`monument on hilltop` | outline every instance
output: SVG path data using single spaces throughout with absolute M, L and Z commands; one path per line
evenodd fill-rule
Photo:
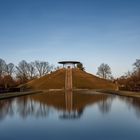
M 78 61 L 61 61 L 57 63 L 64 65 L 63 66 L 63 68 L 75 68 L 76 66 L 74 65 L 79 64 L 81 63 Z

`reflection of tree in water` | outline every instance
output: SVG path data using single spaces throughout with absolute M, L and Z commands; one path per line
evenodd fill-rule
M 134 110 L 137 117 L 138 118 L 140 119 L 140 98 L 136 98 L 124 97 L 120 97 L 118 98 L 126 102 L 130 110 L 132 108 Z
M 7 115 L 8 113 L 11 117 L 13 114 L 12 101 L 14 100 L 11 99 L 7 100 L 1 100 L 0 103 L 0 120 L 6 119 L 5 118 Z
M 45 105 L 40 102 L 36 102 L 30 98 L 25 96 L 26 97 L 20 97 L 20 98 L 4 100 L 0 101 L 0 120 L 4 119 L 8 116 L 13 116 L 11 115 L 18 114 L 20 117 L 25 118 L 26 118 L 30 116 L 33 116 L 37 118 L 40 117 L 45 117 L 49 114 L 48 111 L 49 113 L 49 108 Z
M 77 109 L 76 107 L 75 109 L 73 108 L 74 102 L 73 104 L 74 100 L 74 96 L 72 91 L 70 90 L 66 91 L 65 92 L 65 111 L 63 111 L 63 112 L 59 117 L 59 118 L 64 119 L 76 119 L 80 118 L 83 113 L 83 108 Z
M 17 101 L 18 106 L 17 107 L 17 111 L 19 115 L 23 118 L 27 118 L 29 116 L 33 116 L 38 118 L 39 117 L 45 117 L 49 114 L 49 110 L 48 106 L 41 103 L 42 102 L 37 102 L 32 99 L 28 97 L 23 97 L 18 100 Z
M 110 98 L 102 98 L 102 99 L 98 104 L 99 109 L 103 114 L 108 113 L 111 111 L 111 108 L 114 97 L 112 96 L 108 97 Z
M 65 111 L 67 112 L 63 112 L 63 114 L 58 117 L 61 119 L 78 119 L 82 116 L 83 112 L 83 109 L 79 110 L 73 110 L 69 112 Z
M 136 115 L 139 119 L 140 117 L 140 99 L 138 98 L 133 98 L 133 100 L 132 102 L 134 109 L 135 107 Z
M 105 113 L 110 111 L 112 100 L 112 98 L 110 98 L 110 95 L 100 94 L 92 94 L 77 92 L 75 92 L 71 94 L 66 94 L 63 92 L 51 92 L 49 93 L 39 94 L 27 96 L 20 97 L 13 99 L 11 99 L 0 101 L 0 117 L 1 119 L 7 117 L 5 116 L 14 115 L 18 115 L 22 118 L 33 117 L 39 118 L 40 117 L 46 117 L 49 115 L 51 107 L 52 107 L 58 111 L 62 113 L 60 115 L 59 113 L 59 118 L 64 119 L 79 119 L 82 115 L 86 106 L 92 105 L 94 104 L 98 104 L 99 107 L 101 112 Z
M 104 113 L 109 111 L 111 108 L 112 100 L 113 98 L 110 99 L 110 94 L 109 96 L 104 94 L 98 94 L 100 93 L 96 94 L 97 93 L 89 94 L 84 92 L 81 92 L 77 93 L 65 93 L 65 97 L 66 111 L 63 111 L 62 115 L 60 115 L 60 118 L 63 119 L 77 119 L 81 117 L 84 111 L 84 108 L 89 105 L 98 104 L 99 104 L 100 111 Z M 71 96 L 72 94 L 72 98 Z

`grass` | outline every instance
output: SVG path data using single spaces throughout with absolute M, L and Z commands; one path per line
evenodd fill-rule
M 74 69 L 72 70 L 73 78 L 73 88 L 76 89 L 104 89 L 115 90 L 116 88 L 115 84 L 107 80 L 102 79 L 86 72 L 82 71 L 78 69 Z M 24 85 L 25 87 L 33 90 L 40 90 L 57 89 L 64 89 L 65 85 L 65 74 L 66 70 L 64 69 L 59 69 L 61 70 L 57 70 L 57 71 L 47 75 L 38 79 L 33 80 L 28 83 Z
M 65 85 L 64 86 L 65 80 L 65 70 L 63 69 L 56 71 L 52 73 L 38 79 L 33 80 L 26 84 L 24 86 L 30 89 L 36 90 L 40 90 L 55 89 L 64 89 Z
M 74 88 L 83 89 L 107 89 L 114 90 L 116 89 L 116 85 L 114 84 L 110 81 L 103 79 L 100 78 L 86 72 L 82 71 L 78 69 L 73 69 L 73 86 Z

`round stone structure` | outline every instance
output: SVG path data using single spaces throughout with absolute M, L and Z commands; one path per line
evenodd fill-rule
M 76 61 L 61 61 L 57 63 L 64 65 L 63 66 L 63 67 L 68 68 L 75 68 L 75 65 L 80 63 L 82 62 Z

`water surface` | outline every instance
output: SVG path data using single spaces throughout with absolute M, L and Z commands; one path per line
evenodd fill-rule
M 26 96 L 5 100 L 0 100 L 0 140 L 20 140 L 38 140 L 42 139 L 49 140 L 59 140 L 57 139 L 66 140 L 87 140 L 91 140 L 95 139 L 102 140 L 114 140 L 112 139 L 121 140 L 125 139 L 130 140 L 140 140 L 140 98 L 130 98 L 111 95 L 103 94 L 90 94 L 82 92 L 75 92 L 73 93 L 69 92 L 65 93 L 61 92 L 57 92 L 43 93 Z

